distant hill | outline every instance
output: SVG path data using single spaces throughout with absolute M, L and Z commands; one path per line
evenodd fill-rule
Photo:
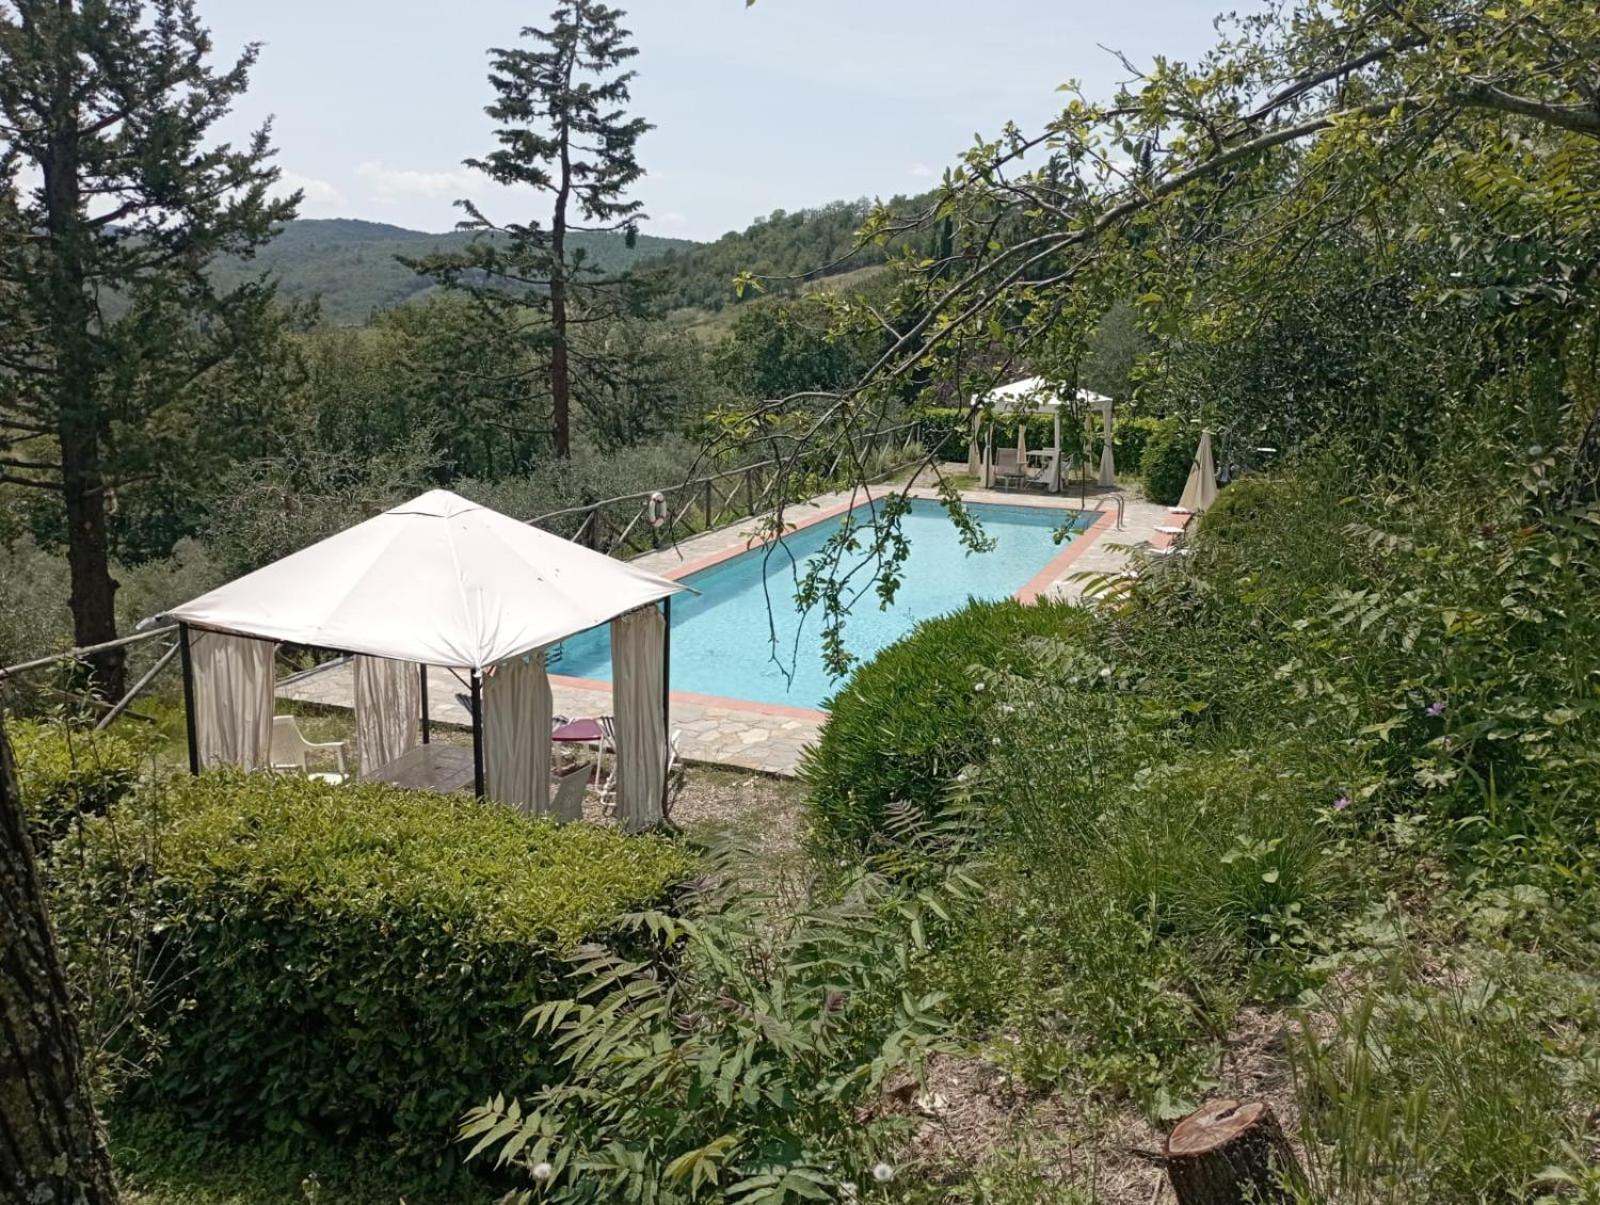
M 667 272 L 669 307 L 716 311 L 737 302 L 732 282 L 739 273 L 746 270 L 761 276 L 804 278 L 809 281 L 858 271 L 885 262 L 887 249 L 875 246 L 853 251 L 855 235 L 872 204 L 863 198 L 792 212 L 779 210 L 738 232 L 731 232 L 712 242 L 668 251 L 645 265 Z M 912 212 L 922 206 L 928 198 L 895 198 L 890 203 L 897 211 Z M 800 280 L 787 283 L 771 282 L 767 292 L 798 291 Z
M 864 199 L 791 212 L 779 211 L 708 243 L 642 234 L 631 249 L 619 235 L 577 234 L 572 240 L 587 251 L 591 263 L 607 272 L 636 267 L 661 273 L 666 308 L 715 325 L 717 312 L 738 302 L 731 283 L 742 270 L 769 277 L 796 277 L 794 281 L 773 280 L 765 294 L 801 291 L 824 280 L 858 283 L 887 258 L 884 247 L 852 251 L 855 235 L 871 204 Z M 340 325 L 360 325 L 375 313 L 424 296 L 435 286 L 397 261 L 399 256 L 415 258 L 434 250 L 461 246 L 473 236 L 462 232 L 428 233 L 360 219 L 303 219 L 289 222 L 280 235 L 250 261 L 228 260 L 214 270 L 220 284 L 232 285 L 266 269 L 279 279 L 282 294 L 292 299 L 320 298 L 325 321 Z M 926 198 L 895 198 L 894 208 L 908 212 L 918 208 Z
M 462 232 L 427 233 L 387 224 L 354 219 L 302 219 L 289 222 L 280 235 L 248 261 L 230 260 L 213 269 L 220 284 L 231 285 L 267 270 L 279 280 L 281 293 L 293 299 L 320 297 L 324 319 L 336 325 L 364 324 L 372 314 L 417 298 L 435 286 L 397 261 L 397 256 L 417 257 L 434 250 L 461 246 L 473 236 Z M 590 263 L 606 271 L 619 271 L 641 262 L 698 246 L 689 240 L 640 235 L 633 249 L 626 246 L 623 236 L 610 234 L 575 234 L 572 242 L 586 250 Z

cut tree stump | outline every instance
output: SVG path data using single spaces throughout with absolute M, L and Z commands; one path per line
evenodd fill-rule
M 1291 1205 L 1298 1198 L 1292 1186 L 1304 1186 L 1304 1174 L 1273 1111 L 1265 1102 L 1212 1101 L 1182 1121 L 1170 1133 L 1165 1144 L 1167 1175 L 1179 1205 Z

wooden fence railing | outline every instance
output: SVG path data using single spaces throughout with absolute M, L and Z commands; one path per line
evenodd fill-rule
M 669 546 L 687 537 L 764 513 L 777 506 L 776 489 L 787 468 L 779 460 L 768 460 L 697 478 L 661 490 L 625 495 L 550 512 L 527 522 L 606 554 L 626 557 Z M 858 459 L 888 458 L 884 476 L 916 459 L 909 451 L 918 444 L 921 423 L 912 421 L 877 433 L 848 448 L 839 448 L 828 463 L 809 466 L 820 482 L 835 482 L 847 454 L 852 451 Z M 652 498 L 659 492 L 664 500 L 658 509 L 659 525 L 651 523 Z

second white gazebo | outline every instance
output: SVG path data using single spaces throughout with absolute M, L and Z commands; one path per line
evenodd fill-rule
M 671 596 L 685 587 L 512 519 L 447 491 L 435 489 L 169 611 L 165 617 L 180 623 L 191 771 L 222 764 L 253 770 L 268 767 L 275 702 L 274 650 L 280 641 L 353 655 L 360 774 L 396 782 L 385 770 L 405 758 L 450 770 L 478 794 L 537 814 L 550 805 L 552 699 L 544 652 L 549 645 L 605 623 L 611 624 L 618 811 L 628 829 L 637 829 L 661 819 L 666 783 Z M 429 748 L 427 667 L 446 667 L 463 677 L 472 721 L 472 749 Z M 457 753 L 471 764 L 444 767 Z
M 1064 396 L 1064 391 L 1039 375 L 1013 382 L 972 398 L 971 438 L 969 444 L 968 473 L 980 478 L 985 488 L 992 485 L 997 475 L 997 458 L 994 446 L 994 417 L 1007 414 L 1023 416 L 1019 423 L 1017 453 L 1019 475 L 1027 469 L 1026 416 L 1037 412 L 1053 415 L 1053 448 L 1038 450 L 1045 462 L 1040 466 L 1041 478 L 1050 492 L 1061 492 L 1064 470 L 1062 459 L 1062 411 L 1097 409 L 1102 414 L 1104 438 L 1097 483 L 1106 487 L 1115 485 L 1115 463 L 1113 449 L 1113 399 L 1081 388 L 1070 398 Z

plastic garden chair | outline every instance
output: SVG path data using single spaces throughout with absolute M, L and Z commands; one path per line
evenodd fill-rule
M 296 771 L 310 778 L 335 785 L 342 784 L 348 778 L 343 742 L 308 742 L 300 731 L 295 716 L 281 715 L 273 718 L 270 752 L 270 764 L 273 771 Z M 333 752 L 338 768 L 338 773 L 309 771 L 307 764 L 308 755 L 329 752 Z

